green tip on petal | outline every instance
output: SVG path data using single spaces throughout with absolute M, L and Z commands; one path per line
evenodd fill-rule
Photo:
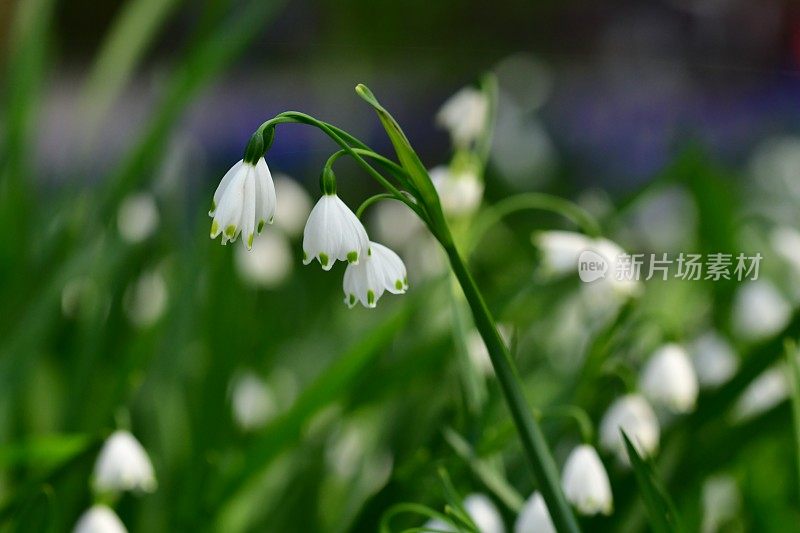
M 329 261 L 329 257 L 324 253 L 320 253 L 318 257 L 319 261 L 322 266 L 327 266 L 327 265 Z
M 398 279 L 395 283 L 395 288 L 398 290 L 402 290 L 403 288 L 403 283 L 402 281 Z
M 369 305 L 374 305 L 375 303 L 375 294 L 372 290 L 368 290 L 367 293 L 367 300 Z
M 349 297 L 349 305 L 351 306 L 355 305 L 356 299 L 355 295 L 354 294 L 350 294 Z
M 303 254 L 303 260 L 304 262 L 308 260 L 308 257 L 306 252 L 304 249 Z
M 219 229 L 219 225 L 217 221 L 215 219 L 212 223 L 210 233 L 211 238 L 214 238 L 216 234 L 217 234 Z
M 263 229 L 266 222 L 262 219 L 263 220 L 259 220 L 257 230 L 258 233 L 261 233 Z
M 251 233 L 248 237 L 247 243 L 248 247 L 248 248 L 252 248 L 254 238 L 254 234 Z
M 236 232 L 236 226 L 234 225 L 230 225 L 225 228 L 225 232 L 226 236 L 232 239 L 234 236 Z
M 347 254 L 347 261 L 350 263 L 355 263 L 358 259 L 358 254 L 356 251 L 352 251 Z
M 215 201 L 212 198 L 211 206 L 211 210 L 212 212 L 215 211 L 217 206 L 216 205 Z

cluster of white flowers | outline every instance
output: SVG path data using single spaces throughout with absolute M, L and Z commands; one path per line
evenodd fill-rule
M 95 492 L 102 495 L 115 494 L 126 491 L 141 492 L 152 492 L 156 490 L 157 484 L 152 464 L 147 453 L 137 439 L 129 431 L 119 430 L 108 437 L 103 446 L 94 465 L 92 486 Z M 127 529 L 119 518 L 109 506 L 102 504 L 96 504 L 83 513 L 74 527 L 74 533 L 126 533 Z
M 308 215 L 303 232 L 303 263 L 307 265 L 316 259 L 325 271 L 329 271 L 337 260 L 348 263 L 343 282 L 346 304 L 351 307 L 359 302 L 366 307 L 375 307 L 379 298 L 387 291 L 396 294 L 404 294 L 408 287 L 406 268 L 399 256 L 387 247 L 370 240 L 362 223 L 349 207 L 336 195 L 335 184 L 327 189 Z M 274 222 L 276 213 L 285 219 L 277 223 L 289 234 L 297 231 L 309 204 L 301 188 L 284 182 L 280 188 L 291 208 L 278 208 L 276 187 L 264 158 L 260 157 L 255 165 L 242 160 L 235 164 L 223 178 L 216 191 L 209 215 L 213 217 L 210 237 L 215 238 L 221 234 L 223 244 L 235 240 L 242 231 L 245 235 L 245 248 L 252 250 L 256 233 L 260 234 L 265 224 Z M 266 239 L 263 251 L 256 258 L 238 257 L 237 262 L 245 278 L 259 285 L 268 286 L 282 280 L 288 271 L 288 259 L 283 240 L 279 243 Z M 265 268 L 263 264 L 277 255 L 279 265 L 273 269 Z M 325 169 L 329 180 L 333 180 L 331 169 Z

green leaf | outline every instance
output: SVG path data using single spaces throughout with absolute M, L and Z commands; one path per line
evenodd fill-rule
M 408 139 L 397 122 L 391 115 L 378 101 L 370 90 L 363 83 L 356 86 L 356 93 L 374 108 L 394 147 L 401 165 L 409 175 L 420 196 L 420 200 L 432 211 L 431 215 L 437 224 L 445 223 L 436 217 L 443 219 L 438 195 L 425 167 L 411 145 Z
M 621 430 L 629 458 L 649 517 L 652 530 L 657 533 L 668 533 L 683 530 L 672 500 L 666 492 L 651 465 L 642 458 L 638 453 L 625 432 Z
M 82 452 L 92 441 L 91 436 L 80 434 L 75 435 L 50 435 L 32 439 L 18 443 L 6 444 L 0 447 L 0 470 L 5 470 L 23 465 L 29 466 L 44 467 L 52 464 L 66 461 Z

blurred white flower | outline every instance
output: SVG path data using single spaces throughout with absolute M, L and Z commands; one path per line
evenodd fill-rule
M 385 290 L 395 294 L 404 294 L 408 287 L 406 268 L 399 256 L 392 250 L 376 242 L 369 242 L 369 252 L 358 264 L 352 263 L 347 266 L 343 280 L 343 286 L 345 297 L 345 303 L 352 308 L 358 301 L 365 307 L 374 308 Z
M 251 371 L 246 371 L 234 377 L 231 386 L 231 402 L 234 419 L 243 431 L 252 431 L 260 428 L 267 424 L 278 412 L 277 401 L 274 394 L 268 385 L 259 377 Z
M 735 480 L 732 476 L 722 474 L 709 477 L 704 483 L 702 489 L 702 500 L 703 516 L 701 529 L 702 533 L 714 533 L 725 530 L 725 525 L 736 516 L 741 506 L 741 497 Z
M 688 354 L 682 346 L 670 343 L 661 347 L 653 353 L 642 371 L 640 378 L 640 387 L 647 398 L 657 404 L 662 404 L 675 413 L 686 413 L 694 409 L 699 389 L 697 379 Z
M 514 528 L 514 533 L 556 533 L 556 530 L 543 497 L 539 492 L 535 492 L 525 503 L 516 520 Z
M 446 214 L 454 216 L 462 216 L 472 214 L 479 206 L 483 197 L 484 185 L 478 174 L 467 165 L 456 170 L 446 166 L 438 166 L 433 168 L 428 172 L 440 198 L 443 210 Z
M 795 272 L 800 273 L 800 232 L 791 227 L 785 226 L 781 226 L 773 229 L 770 234 L 770 243 L 773 249 L 793 268 Z
M 168 290 L 166 282 L 163 276 L 157 269 L 143 274 L 132 284 L 127 288 L 123 298 L 123 306 L 129 319 L 136 327 L 147 327 L 153 325 L 160 319 L 166 309 L 168 298 Z
M 733 349 L 729 342 L 722 335 L 710 330 L 692 342 L 689 347 L 698 380 L 701 386 L 708 387 L 716 387 L 728 381 L 736 371 L 738 362 Z
M 272 223 L 276 209 L 276 197 L 274 184 L 268 166 L 262 156 L 255 164 L 241 160 L 226 173 L 215 192 L 209 216 L 213 217 L 210 235 L 213 240 L 222 233 L 222 245 L 236 240 L 240 233 L 244 234 L 243 242 L 248 249 L 252 248 L 253 239 L 256 232 L 260 233 L 266 223 Z
M 267 232 L 255 237 L 252 250 L 248 251 L 244 248 L 237 248 L 235 255 L 235 262 L 238 272 L 244 281 L 254 286 L 268 288 L 277 286 L 286 280 L 292 270 L 293 262 L 292 252 L 287 238 L 279 232 Z
M 390 247 L 399 249 L 412 245 L 414 240 L 426 229 L 421 220 L 404 204 L 398 201 L 384 201 L 374 206 L 371 221 L 375 234 L 381 242 L 385 242 Z
M 758 415 L 774 407 L 789 396 L 789 383 L 784 366 L 777 366 L 765 371 L 746 388 L 734 406 L 733 416 L 736 421 L 743 421 Z
M 476 328 L 472 328 L 467 334 L 465 342 L 468 355 L 471 362 L 480 373 L 486 376 L 490 376 L 494 374 L 494 370 L 488 350 L 482 337 Z M 510 342 L 513 334 L 513 327 L 507 324 L 498 324 L 498 330 L 507 347 L 510 346 Z
M 502 517 L 493 502 L 486 495 L 478 493 L 474 493 L 469 495 L 464 499 L 463 504 L 465 510 L 477 527 L 481 533 L 505 533 L 505 528 Z
M 581 514 L 590 515 L 601 513 L 606 515 L 611 514 L 613 507 L 613 499 L 610 484 L 607 473 L 596 451 L 592 446 L 583 444 L 577 447 L 570 453 L 563 468 L 562 481 L 565 496 L 578 510 Z
M 422 526 L 424 530 L 436 531 L 437 532 L 457 533 L 457 531 L 453 525 L 442 520 L 437 518 L 430 519 Z
M 489 112 L 489 101 L 484 93 L 472 87 L 466 87 L 453 94 L 442 106 L 436 116 L 436 123 L 448 131 L 455 146 L 461 148 L 466 148 L 479 138 L 486 125 Z
M 134 244 L 142 242 L 153 234 L 159 225 L 159 213 L 153 195 L 148 193 L 138 193 L 130 195 L 123 200 L 118 210 L 117 219 L 118 230 L 124 241 Z
M 791 307 L 774 285 L 764 279 L 746 282 L 736 293 L 734 298 L 732 316 L 733 328 L 743 339 L 753 341 L 763 339 L 777 333 L 789 322 Z
M 303 186 L 289 176 L 276 174 L 274 178 L 274 186 L 276 195 L 281 201 L 277 204 L 275 216 L 275 225 L 280 228 L 288 235 L 292 237 L 298 236 L 302 233 L 305 222 L 312 208 L 312 201 L 311 197 Z
M 336 260 L 356 264 L 366 256 L 369 250 L 369 241 L 366 231 L 358 218 L 337 195 L 333 193 L 323 195 L 312 210 L 305 225 L 303 243 L 304 259 L 303 264 L 308 265 L 316 258 L 324 270 L 330 270 Z
M 532 237 L 533 243 L 541 250 L 541 260 L 543 272 L 548 275 L 561 275 L 577 273 L 579 255 L 584 251 L 593 247 L 593 240 L 589 237 L 580 233 L 569 231 L 552 230 L 535 232 Z
M 778 195 L 784 195 L 788 193 L 795 198 L 800 197 L 800 137 L 793 137 L 787 136 L 768 139 L 760 144 L 754 152 L 750 164 L 750 169 L 754 180 L 772 192 Z
M 604 415 L 600 425 L 600 443 L 603 448 L 616 454 L 623 463 L 628 464 L 627 452 L 620 430 L 624 430 L 639 454 L 643 456 L 651 456 L 657 449 L 659 444 L 660 432 L 658 420 L 652 408 L 643 396 L 636 394 L 629 394 L 616 400 L 610 407 Z
M 83 513 L 80 517 L 73 530 L 73 533 L 127 533 L 127 529 L 113 510 L 106 505 L 96 504 Z
M 135 437 L 130 432 L 123 430 L 117 430 L 105 442 L 95 463 L 93 474 L 93 486 L 96 491 L 103 493 L 126 491 L 130 490 L 146 492 L 153 492 L 157 486 L 152 464 L 145 450 Z
M 593 245 L 591 249 L 603 256 L 609 262 L 609 267 L 607 275 L 602 279 L 602 283 L 589 283 L 588 286 L 608 286 L 616 296 L 625 298 L 634 297 L 640 294 L 642 290 L 642 285 L 640 281 L 636 279 L 626 279 L 622 278 L 617 274 L 620 270 L 621 258 L 626 252 L 616 243 L 607 239 L 601 238 L 594 240 Z

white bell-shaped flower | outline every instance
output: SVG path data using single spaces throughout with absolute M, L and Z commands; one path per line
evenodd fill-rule
M 387 247 L 375 242 L 369 242 L 370 252 L 358 263 L 350 263 L 345 272 L 343 280 L 343 287 L 345 295 L 345 303 L 352 308 L 359 301 L 364 307 L 374 308 L 385 290 L 395 294 L 402 294 L 406 292 L 408 285 L 406 268 L 403 262 L 397 254 Z
M 244 431 L 250 431 L 258 429 L 267 424 L 278 412 L 277 400 L 272 390 L 262 379 L 253 373 L 248 371 L 234 377 L 231 388 L 231 400 L 233 415 L 236 422 Z
M 244 243 L 247 248 L 251 250 L 255 232 L 260 233 L 266 223 L 272 223 L 276 209 L 276 197 L 274 185 L 269 169 L 263 157 L 254 164 L 242 160 L 237 163 L 225 174 L 216 190 L 209 215 L 213 217 L 210 235 L 213 240 L 221 233 L 223 245 L 236 240 L 240 233 L 244 234 Z
M 436 115 L 436 123 L 450 133 L 453 144 L 457 147 L 465 148 L 478 139 L 485 127 L 489 113 L 489 101 L 484 93 L 472 87 L 465 87 L 458 91 L 446 101 Z
M 543 497 L 539 492 L 535 492 L 525 503 L 517 518 L 514 528 L 514 533 L 556 533 L 556 530 Z
M 72 533 L 127 533 L 127 529 L 113 510 L 106 505 L 98 504 L 90 508 L 81 515 L 74 528 Z
M 472 214 L 479 206 L 483 196 L 484 184 L 475 171 L 469 168 L 462 168 L 457 171 L 445 166 L 437 166 L 430 170 L 429 174 L 439 196 L 444 212 L 449 215 L 456 216 L 462 216 Z
M 735 421 L 743 421 L 754 417 L 771 409 L 786 399 L 790 393 L 790 384 L 787 374 L 787 369 L 782 365 L 777 365 L 765 371 L 751 382 L 741 395 L 734 406 L 733 417 Z
M 658 449 L 660 434 L 660 429 L 658 420 L 651 406 L 640 394 L 629 394 L 616 400 L 604 415 L 600 425 L 600 444 L 606 450 L 616 453 L 622 462 L 628 463 L 627 451 L 620 430 L 626 433 L 639 454 L 643 456 L 650 456 Z
M 688 354 L 682 346 L 670 342 L 656 350 L 648 361 L 640 376 L 640 386 L 645 396 L 653 402 L 665 406 L 675 413 L 685 413 L 693 410 L 697 399 L 699 387 L 696 375 Z
M 501 516 L 496 506 L 486 495 L 478 493 L 468 495 L 464 500 L 463 505 L 464 509 L 475 524 L 481 533 L 505 533 L 505 527 Z
M 544 273 L 551 275 L 575 274 L 578 269 L 578 260 L 581 253 L 593 247 L 593 240 L 584 234 L 568 231 L 553 230 L 537 232 L 532 237 L 534 244 L 541 250 L 541 262 Z
M 607 473 L 596 451 L 592 446 L 583 444 L 577 447 L 571 452 L 564 466 L 562 474 L 562 483 L 565 496 L 578 510 L 583 515 L 593 515 L 600 513 L 607 515 L 611 513 L 613 508 L 613 499 L 610 484 Z
M 148 455 L 136 438 L 130 432 L 123 430 L 118 430 L 109 437 L 101 450 L 94 467 L 93 480 L 93 487 L 100 493 L 133 490 L 145 492 L 151 492 L 155 490 L 157 485 L 152 464 Z
M 146 193 L 137 193 L 126 197 L 122 202 L 118 210 L 117 219 L 118 230 L 122 238 L 128 243 L 135 244 L 143 241 L 152 235 L 159 226 L 159 212 L 153 195 Z
M 694 340 L 689 347 L 699 384 L 704 387 L 716 387 L 728 381 L 736 371 L 739 364 L 733 348 L 723 336 L 713 331 L 709 331 Z
M 365 229 L 357 217 L 335 193 L 330 193 L 322 196 L 310 213 L 304 231 L 303 245 L 304 257 L 303 263 L 307 265 L 316 258 L 324 270 L 330 270 L 336 260 L 345 261 L 351 264 L 358 264 L 367 254 L 369 250 L 369 240 Z
M 736 293 L 733 304 L 732 319 L 733 331 L 744 340 L 755 341 L 766 338 L 779 332 L 788 323 L 791 313 L 791 306 L 773 284 L 765 280 L 747 281 Z

